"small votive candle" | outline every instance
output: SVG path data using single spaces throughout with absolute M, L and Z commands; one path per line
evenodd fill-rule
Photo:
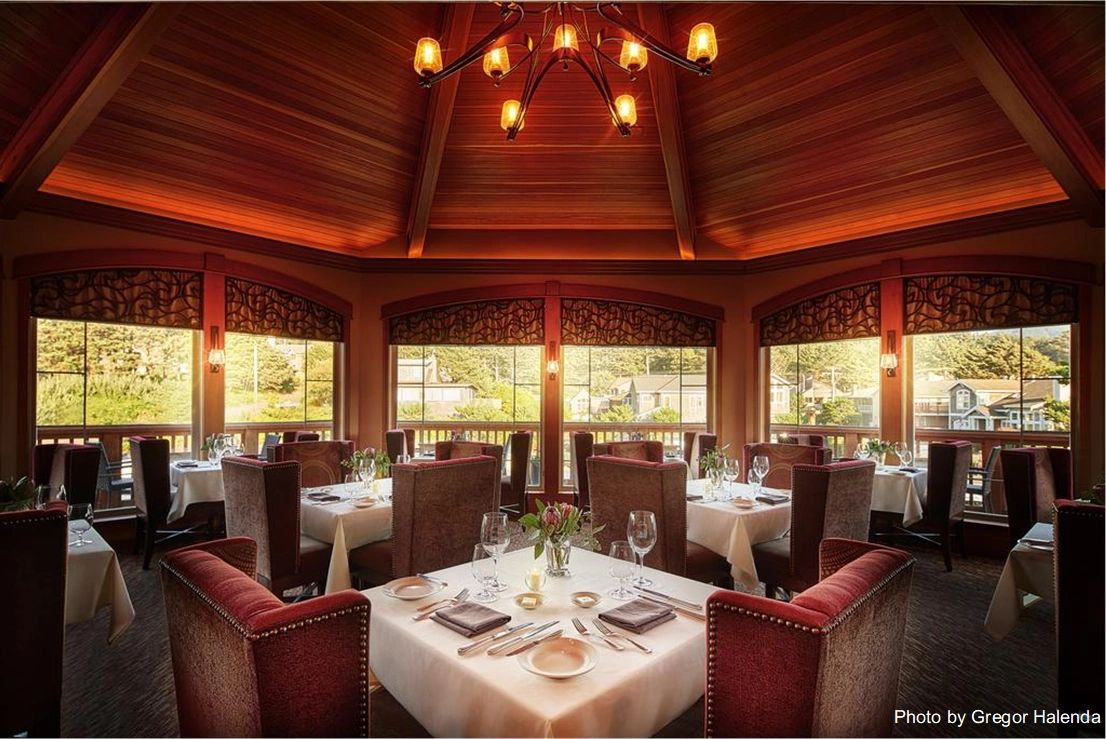
M 540 592 L 544 586 L 545 578 L 545 572 L 540 568 L 531 568 L 525 576 L 525 583 L 528 589 L 533 592 Z

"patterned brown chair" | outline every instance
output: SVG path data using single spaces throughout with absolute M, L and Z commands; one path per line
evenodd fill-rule
M 791 592 L 803 591 L 819 581 L 819 547 L 825 538 L 841 538 L 866 541 L 868 536 L 872 491 L 876 464 L 869 460 L 851 460 L 825 465 L 795 465 L 793 469 L 794 487 L 792 491 L 791 528 L 789 535 L 755 545 L 752 552 L 759 579 L 764 583 L 766 596 L 774 597 L 777 586 Z
M 1051 521 L 1054 502 L 1059 499 L 1072 499 L 1072 459 L 1070 450 L 1065 448 L 1016 448 L 1002 450 L 1000 454 L 1007 509 L 1009 539 L 1011 548 L 1027 533 L 1034 523 Z
M 393 429 L 385 432 L 385 449 L 391 463 L 397 463 L 398 459 L 401 455 L 406 454 L 412 457 L 415 455 L 415 429 Z
M 495 510 L 495 493 L 499 478 L 499 461 L 489 456 L 482 455 L 418 464 L 402 464 L 392 467 L 393 497 L 392 539 L 359 547 L 350 552 L 351 569 L 364 581 L 371 584 L 380 584 L 393 578 L 428 572 L 464 563 L 471 559 L 474 545 L 479 542 L 483 514 Z
M 532 440 L 532 434 L 528 432 L 514 432 L 509 436 L 510 461 L 508 474 L 501 478 L 499 504 L 501 509 L 510 510 L 514 512 L 521 512 L 525 501 Z
M 495 506 L 488 510 L 498 510 L 500 505 L 500 483 L 503 467 L 503 445 L 489 444 L 478 441 L 471 441 L 456 439 L 449 441 L 440 441 L 435 443 L 435 461 L 443 461 L 470 458 L 478 456 L 489 456 L 496 460 L 497 468 L 496 481 L 494 485 L 495 499 Z
M 0 736 L 60 736 L 63 653 L 65 630 L 66 573 L 68 546 L 68 516 L 65 502 L 56 501 L 39 510 L 29 510 L 0 514 L 0 559 L 7 564 L 0 568 L 0 592 L 4 592 L 5 604 L 2 622 L 6 634 L 0 654 L 0 674 L 5 675 L 0 693 Z
M 820 434 L 796 433 L 798 434 L 789 434 L 779 438 L 779 443 L 786 444 L 793 444 L 820 447 L 825 447 L 825 436 Z
M 99 446 L 66 444 L 40 444 L 33 447 L 33 475 L 36 485 L 48 485 L 53 493 L 64 484 L 69 503 L 73 505 L 85 505 L 94 504 L 96 495 L 99 472 L 101 451 Z
M 161 561 L 161 577 L 171 651 L 180 736 L 367 736 L 369 727 L 369 685 L 368 650 L 371 603 L 358 592 L 345 591 L 286 606 L 254 580 L 258 544 L 247 538 L 232 538 L 172 551 Z
M 282 433 L 281 443 L 307 442 L 312 441 L 321 441 L 320 433 L 314 432 L 294 430 L 295 431 L 286 431 Z
M 689 431 L 684 433 L 682 452 L 684 461 L 689 467 L 693 478 L 701 477 L 699 469 L 699 460 L 717 448 L 717 436 L 713 434 Z
M 747 481 L 754 456 L 764 455 L 768 457 L 770 467 L 768 475 L 762 483 L 767 488 L 790 489 L 792 485 L 792 468 L 796 465 L 824 465 L 830 463 L 831 453 L 828 448 L 802 445 L 764 442 L 760 443 L 746 444 L 744 448 L 742 469 Z
M 970 442 L 964 441 L 949 442 L 932 442 L 929 446 L 929 456 L 926 498 L 923 502 L 923 518 L 907 528 L 909 532 L 914 533 L 941 546 L 947 571 L 952 571 L 951 542 L 954 533 L 959 539 L 961 554 L 964 554 L 964 512 L 972 450 Z
M 663 442 L 654 440 L 643 440 L 639 441 L 623 441 L 594 444 L 593 456 L 611 456 L 619 458 L 660 463 L 665 462 Z
M 594 436 L 589 432 L 571 432 L 571 443 L 572 468 L 575 474 L 576 490 L 574 504 L 578 507 L 585 510 L 590 508 L 590 488 L 588 482 L 587 461 L 594 453 Z
M 344 481 L 346 472 L 341 463 L 352 455 L 354 450 L 353 441 L 300 441 L 276 445 L 269 450 L 268 462 L 282 462 L 295 461 L 300 463 L 301 483 L 303 487 L 315 487 L 338 484 Z
M 257 571 L 260 579 L 276 596 L 281 596 L 285 590 L 314 583 L 325 586 L 332 549 L 332 545 L 300 534 L 300 462 L 267 463 L 246 457 L 228 457 L 223 459 L 222 468 L 228 536 L 247 536 L 258 543 Z
M 825 539 L 820 546 L 820 581 L 787 604 L 740 592 L 715 591 L 708 600 L 705 736 L 731 737 L 892 736 L 914 560 L 905 552 L 856 541 Z
M 625 540 L 630 511 L 647 509 L 655 514 L 657 525 L 657 543 L 643 561 L 647 566 L 710 583 L 727 577 L 729 568 L 724 558 L 687 539 L 686 504 L 687 472 L 683 463 L 658 463 L 608 456 L 593 456 L 587 460 L 591 494 L 593 524 L 605 526 L 598 536 L 601 552 L 605 554 L 613 541 Z

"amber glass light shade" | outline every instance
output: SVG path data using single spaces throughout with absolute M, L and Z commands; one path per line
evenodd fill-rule
M 521 113 L 521 105 L 519 101 L 511 99 L 504 102 L 501 111 L 500 126 L 504 131 L 508 131 L 518 120 Z
M 624 40 L 622 46 L 619 58 L 619 65 L 631 72 L 636 72 L 645 68 L 648 61 L 648 51 L 644 46 L 636 41 L 630 40 Z
M 414 60 L 414 70 L 422 76 L 429 76 L 442 70 L 443 65 L 440 47 L 436 40 L 425 36 L 417 42 L 416 52 Z
M 483 56 L 483 70 L 486 75 L 494 79 L 498 79 L 510 69 L 510 62 L 507 47 L 503 46 L 492 49 Z
M 709 23 L 700 23 L 691 30 L 688 47 L 687 58 L 691 61 L 701 64 L 710 63 L 714 61 L 718 54 L 717 41 L 713 25 Z
M 553 49 L 556 50 L 567 47 L 578 51 L 579 49 L 577 38 L 577 34 L 575 26 L 569 23 L 563 23 L 557 27 L 554 34 Z
M 625 124 L 629 126 L 633 126 L 637 123 L 636 103 L 635 98 L 627 93 L 616 98 L 615 103 L 616 111 L 620 120 Z

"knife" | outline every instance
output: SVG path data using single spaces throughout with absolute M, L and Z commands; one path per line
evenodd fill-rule
M 675 611 L 682 614 L 702 621 L 706 621 L 706 616 L 702 614 L 648 595 L 642 594 L 641 597 L 646 600 L 660 605 L 664 605 L 670 607 Z
M 523 642 L 536 636 L 541 632 L 557 624 L 559 621 L 554 621 L 545 624 L 532 630 L 529 634 L 516 637 L 508 641 L 490 648 L 487 653 L 490 655 L 497 655 Z
M 539 639 L 527 643 L 507 653 L 506 656 L 514 656 L 522 653 L 534 647 L 543 642 L 559 637 L 563 634 L 563 629 L 560 629 Z
M 469 644 L 458 647 L 457 652 L 459 655 L 463 656 L 483 645 L 497 640 L 515 632 L 532 626 L 534 622 L 526 622 L 500 631 L 489 636 L 480 639 Z
M 701 611 L 702 605 L 684 600 L 642 587 L 637 588 L 643 593 L 653 596 L 656 598 L 665 600 L 692 610 Z
M 448 583 L 441 579 L 427 574 L 418 573 L 416 576 L 425 580 L 437 583 L 440 583 L 443 587 L 447 587 Z

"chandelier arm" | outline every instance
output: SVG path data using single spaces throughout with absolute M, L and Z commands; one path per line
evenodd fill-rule
M 671 63 L 697 73 L 702 76 L 710 75 L 712 71 L 712 66 L 709 62 L 704 64 L 699 64 L 678 54 L 662 42 L 654 38 L 620 13 L 618 16 L 610 14 L 608 9 L 614 7 L 618 3 L 604 2 L 598 2 L 596 9 L 600 16 L 606 20 L 630 33 L 643 45 Z
M 566 47 L 550 56 L 527 89 L 520 107 L 520 115 L 516 126 L 513 130 L 516 135 L 531 101 L 545 75 L 551 67 L 559 62 L 573 62 L 582 68 L 586 73 L 605 103 L 612 121 L 622 136 L 627 138 L 631 134 L 630 127 L 619 118 L 609 84 L 606 77 L 601 70 L 597 73 L 586 61 L 579 51 Z M 508 130 L 508 139 L 513 140 L 512 130 Z
M 507 8 L 509 16 L 505 18 L 481 40 L 471 47 L 460 57 L 437 73 L 423 77 L 419 81 L 420 86 L 428 88 L 460 71 L 481 57 L 488 51 L 498 45 L 499 40 L 517 26 L 523 19 L 525 12 L 520 5 L 512 3 Z

